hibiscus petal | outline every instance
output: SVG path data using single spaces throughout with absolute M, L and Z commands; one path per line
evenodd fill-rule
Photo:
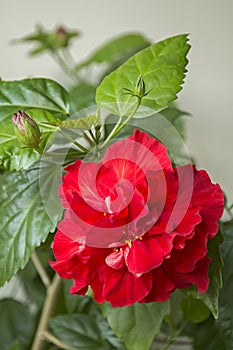
M 202 230 L 208 232 L 208 239 L 212 238 L 218 231 L 218 221 L 221 217 L 223 212 L 224 204 L 224 197 L 220 187 L 218 184 L 215 185 L 211 183 L 210 179 L 208 175 L 204 170 L 198 171 L 194 168 L 194 188 L 192 202 L 193 206 L 199 206 L 201 209 L 202 222 L 201 226 Z
M 152 285 L 152 277 L 150 273 L 137 278 L 125 268 L 118 270 L 112 269 L 106 266 L 104 266 L 101 271 L 103 278 L 104 284 L 103 291 L 103 295 L 107 301 L 111 302 L 112 306 L 115 307 L 128 306 L 143 299 L 147 295 L 151 289 Z
M 164 259 L 164 252 L 159 241 L 153 237 L 149 239 L 135 240 L 137 241 L 132 242 L 132 246 L 129 250 L 126 256 L 126 264 L 130 272 L 131 272 L 135 275 L 147 272 L 154 268 L 160 266 Z
M 181 273 L 186 273 L 194 270 L 196 263 L 201 259 L 207 254 L 207 237 L 206 233 L 196 232 L 192 239 L 186 241 L 183 249 L 173 249 L 171 254 L 171 258 L 165 262 L 167 270 L 177 271 Z
M 152 288 L 150 292 L 144 299 L 140 301 L 141 303 L 158 302 L 163 302 L 169 299 L 170 295 L 174 290 L 175 289 L 175 285 L 173 281 L 169 278 L 162 268 L 158 268 L 152 271 L 153 277 L 153 283 Z

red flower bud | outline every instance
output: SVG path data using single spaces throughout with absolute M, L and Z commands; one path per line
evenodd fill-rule
M 25 145 L 33 148 L 37 147 L 40 141 L 41 135 L 40 130 L 36 122 L 28 115 L 24 112 L 22 111 L 18 111 L 18 112 L 12 115 L 12 122 L 15 128 L 15 133 L 19 141 L 23 143 Z

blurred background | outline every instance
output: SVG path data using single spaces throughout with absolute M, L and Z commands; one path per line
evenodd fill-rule
M 72 49 L 73 55 L 79 60 L 85 57 L 107 39 L 125 32 L 141 32 L 154 42 L 179 33 L 190 33 L 190 40 L 192 47 L 189 57 L 190 61 L 184 89 L 179 95 L 179 104 L 181 108 L 191 113 L 187 123 L 188 145 L 191 154 L 197 159 L 198 167 L 206 169 L 210 174 L 214 182 L 219 182 L 229 198 L 229 202 L 233 202 L 233 159 L 232 155 L 233 147 L 233 106 L 232 102 L 233 68 L 233 0 L 175 0 L 145 0 L 141 1 L 125 0 L 100 0 L 96 1 L 86 0 L 69 0 L 65 1 L 49 0 L 36 1 L 32 0 L 1 0 L 0 25 L 0 75 L 3 80 L 13 80 L 32 76 L 51 77 L 65 84 L 67 80 L 47 54 L 32 59 L 27 57 L 28 45 L 9 45 L 11 40 L 33 32 L 36 24 L 41 24 L 47 29 L 52 29 L 57 25 L 62 24 L 70 28 L 79 29 L 82 33 L 80 40 L 74 42 Z

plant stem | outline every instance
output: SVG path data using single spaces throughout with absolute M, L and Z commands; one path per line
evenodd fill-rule
M 46 343 L 44 342 L 43 335 L 47 330 L 47 327 L 49 319 L 53 313 L 54 310 L 56 306 L 56 304 L 62 283 L 62 282 L 58 275 L 56 273 L 55 275 L 52 282 L 47 289 L 47 293 L 42 311 L 41 316 L 35 337 L 33 342 L 32 349 L 33 350 L 44 350 Z
M 48 288 L 51 282 L 49 277 L 46 271 L 40 261 L 36 252 L 37 251 L 34 251 L 31 258 L 34 265 L 42 281 L 46 288 Z
M 47 331 L 44 331 L 42 335 L 44 339 L 52 343 L 62 349 L 67 350 L 72 350 L 67 345 L 63 343 L 58 339 L 51 334 Z
M 175 342 L 178 337 L 182 332 L 184 328 L 184 323 L 175 333 L 170 336 L 169 337 L 166 344 L 165 343 L 164 347 L 161 348 L 161 350 L 166 350 Z
M 120 116 L 115 126 L 106 139 L 100 147 L 100 149 L 104 148 L 110 140 L 116 136 L 125 126 L 131 119 L 137 111 L 140 105 L 141 101 L 141 99 L 138 99 L 138 102 L 136 106 L 132 112 L 130 114 L 125 120 L 123 123 L 121 123 L 122 121 L 123 116 Z
M 58 130 L 63 137 L 67 139 L 67 140 L 71 142 L 83 151 L 85 152 L 89 152 L 87 151 L 89 150 L 76 141 L 73 140 L 70 136 L 65 133 L 59 128 L 58 129 Z
M 58 51 L 52 53 L 52 56 L 57 64 L 58 64 L 65 74 L 71 78 L 75 83 L 77 83 L 79 82 L 79 78 L 78 77 L 75 69 L 68 67 L 70 66 L 66 64 L 66 62 L 59 53 L 60 52 L 56 52 Z

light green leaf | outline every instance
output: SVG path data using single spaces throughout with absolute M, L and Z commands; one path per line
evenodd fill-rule
M 232 263 L 233 259 L 233 221 L 231 221 L 222 225 L 222 231 L 224 238 L 224 242 L 221 247 L 222 255 L 224 264 L 222 272 L 223 274 L 223 287 L 220 292 L 219 309 L 219 317 L 216 321 L 217 327 L 221 332 L 223 336 L 226 346 L 227 350 L 233 350 L 233 306 L 232 302 L 233 288 L 233 267 Z
M 99 116 L 95 114 L 93 115 L 89 115 L 89 116 L 77 119 L 73 118 L 75 119 L 70 118 L 67 120 L 61 122 L 60 127 L 74 129 L 87 130 L 91 129 L 92 126 L 99 126 L 101 125 L 101 121 Z
M 129 57 L 133 54 L 149 45 L 150 43 L 145 37 L 140 34 L 134 33 L 130 33 L 128 34 L 124 34 L 110 40 L 104 44 L 99 48 L 85 61 L 81 63 L 80 67 L 87 66 L 93 63 L 112 63 L 116 62 L 124 57 L 125 59 Z
M 18 110 L 33 109 L 42 109 L 50 112 L 55 116 L 59 117 L 69 114 L 69 96 L 67 92 L 63 87 L 53 80 L 41 78 L 33 78 L 16 81 L 0 81 L 0 114 L 1 118 L 10 115 L 14 113 Z
M 125 63 L 109 75 L 105 77 L 100 85 L 97 89 L 96 96 L 96 100 L 97 104 L 114 113 L 121 116 L 127 114 L 134 109 L 138 99 L 126 93 L 127 89 L 134 91 L 139 77 L 143 78 L 147 95 L 142 98 L 141 107 L 149 108 L 157 112 L 167 107 L 168 103 L 176 99 L 177 93 L 181 90 L 181 86 L 184 80 L 187 62 L 186 56 L 190 47 L 187 41 L 187 35 L 179 35 L 167 39 L 151 46 L 134 55 Z M 129 104 L 133 105 L 129 108 Z
M 16 137 L 10 116 L 6 116 L 5 118 L 0 119 L 0 167 L 4 168 L 9 171 L 16 170 L 23 168 L 27 168 L 40 159 L 41 155 L 34 149 L 25 147 Z M 52 114 L 46 111 L 42 110 L 35 110 L 25 110 L 37 123 L 40 129 L 41 133 L 41 141 L 39 147 L 43 150 L 48 148 L 52 143 L 56 135 L 58 129 L 56 125 L 58 125 L 62 122 L 58 119 L 54 118 Z
M 31 313 L 29 307 L 19 302 L 12 299 L 4 299 L 0 301 L 0 338 L 1 350 L 23 350 L 27 349 L 31 341 L 34 329 L 35 321 L 35 317 Z
M 165 316 L 169 314 L 170 304 L 169 302 L 160 303 L 140 304 L 137 303 L 131 306 L 120 308 L 113 308 L 108 304 L 103 304 L 102 309 L 103 307 L 104 314 L 113 330 L 118 337 L 122 338 L 128 350 L 149 350 L 153 341 L 154 337 L 159 334 L 162 322 Z
M 109 349 L 108 343 L 106 341 L 102 336 L 101 332 L 96 321 L 93 316 L 86 315 L 80 314 L 74 314 L 70 315 L 64 315 L 55 317 L 50 320 L 49 324 L 52 331 L 55 336 L 60 340 L 69 346 L 71 350 L 73 349 L 86 350 L 105 350 Z
M 24 267 L 28 261 L 34 249 L 40 245 L 47 237 L 49 232 L 54 231 L 62 214 L 62 209 L 57 194 L 57 183 L 56 179 L 62 174 L 59 165 L 46 164 L 42 164 L 40 169 L 38 165 L 26 171 L 22 170 L 18 172 L 6 173 L 0 176 L 0 185 L 1 189 L 0 196 L 0 210 L 1 214 L 0 229 L 0 285 L 2 285 L 12 277 L 19 269 Z

